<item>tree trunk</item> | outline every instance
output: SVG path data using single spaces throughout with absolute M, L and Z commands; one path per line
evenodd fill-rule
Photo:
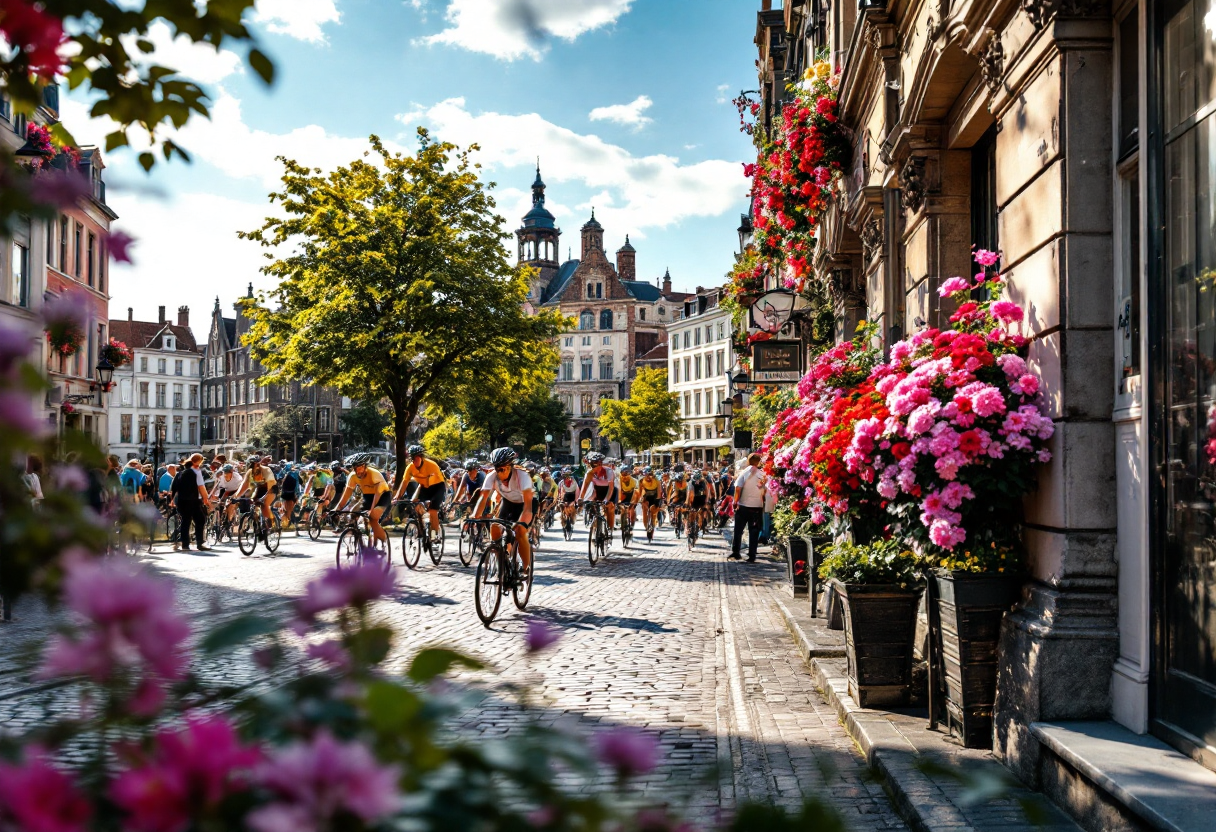
M 390 399 L 393 406 L 394 434 L 394 445 L 398 471 L 400 471 L 406 458 L 407 434 L 410 425 L 416 413 L 416 408 L 411 408 L 407 400 L 401 401 Z

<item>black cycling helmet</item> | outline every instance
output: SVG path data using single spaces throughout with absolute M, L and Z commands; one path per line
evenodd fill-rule
M 356 453 L 347 460 L 350 467 L 367 466 L 371 461 L 371 455 L 367 453 Z
M 586 461 L 589 465 L 596 466 L 602 464 L 605 459 L 604 455 L 598 452 L 592 452 L 586 455 Z
M 412 458 L 413 457 L 425 455 L 425 448 L 419 444 L 411 444 L 407 450 L 407 455 Z
M 517 453 L 511 448 L 507 447 L 503 447 L 494 450 L 490 456 L 490 464 L 496 468 L 509 464 L 513 464 L 517 459 Z
M 477 470 L 479 466 L 476 460 L 469 460 L 464 463 L 464 470 L 471 472 Z

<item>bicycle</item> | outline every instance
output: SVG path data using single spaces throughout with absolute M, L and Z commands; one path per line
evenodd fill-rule
M 226 539 L 230 542 L 233 538 L 233 521 L 228 519 L 227 510 L 231 499 L 223 496 L 209 516 L 205 536 L 212 538 L 217 545 L 223 543 Z
M 445 531 L 441 522 L 434 538 L 429 533 L 429 521 L 424 523 L 426 504 L 411 500 L 394 501 L 394 506 L 398 505 L 405 506 L 406 515 L 403 521 L 402 536 L 402 552 L 404 564 L 411 569 L 415 569 L 419 563 L 421 552 L 425 548 L 434 566 L 440 565 L 445 545 Z
M 656 525 L 656 518 L 660 512 L 656 509 L 652 509 L 648 510 L 644 503 L 643 511 L 644 515 L 644 524 L 647 541 L 652 543 Z
M 574 513 L 569 513 L 563 512 L 562 517 L 562 528 L 565 540 L 569 541 L 573 538 L 574 530 Z
M 631 512 L 629 507 L 619 507 L 621 536 L 622 546 L 627 549 L 632 539 L 632 532 L 635 520 L 630 516 Z
M 270 521 L 264 519 L 258 507 L 252 507 L 249 511 L 243 514 L 239 522 L 237 536 L 239 550 L 246 556 L 252 555 L 255 550 L 259 539 L 271 554 L 277 553 L 281 537 L 281 521 L 277 512 L 272 509 Z
M 590 527 L 588 537 L 588 558 L 591 566 L 594 567 L 600 559 L 608 556 L 609 530 L 603 511 L 603 503 L 595 501 L 586 501 L 587 513 L 591 515 Z
M 180 517 L 175 509 L 166 501 L 156 507 L 161 516 L 159 520 L 154 520 L 149 527 L 147 548 L 149 552 L 153 551 L 158 531 L 163 531 L 165 539 L 171 542 L 177 541 L 180 535 Z
M 336 564 L 338 568 L 351 568 L 362 565 L 365 561 L 369 549 L 379 552 L 379 557 L 383 570 L 387 573 L 391 568 L 391 542 L 387 534 L 383 540 L 376 539 L 370 528 L 368 513 L 362 509 L 332 513 L 346 516 L 347 520 L 342 525 L 342 529 L 339 535 L 336 550 Z M 364 542 L 370 539 L 371 547 Z
M 472 518 L 466 517 L 461 523 L 458 539 L 458 554 L 461 564 L 466 567 L 470 565 L 475 557 L 485 546 L 485 538 L 484 527 L 473 522 Z
M 508 523 L 498 518 L 482 518 L 469 522 L 487 527 L 491 524 L 497 524 L 503 527 L 503 534 L 499 541 L 491 541 L 481 553 L 475 575 L 475 604 L 478 615 L 484 626 L 489 628 L 498 612 L 502 596 L 512 593 L 515 606 L 521 611 L 527 608 L 533 581 L 534 558 L 525 570 L 517 548 L 513 523 Z
M 692 550 L 695 546 L 698 537 L 699 529 L 699 510 L 694 510 L 689 513 L 686 531 L 687 535 L 688 549 Z
M 684 531 L 684 511 L 679 508 L 675 508 L 672 512 L 671 522 L 674 533 L 677 539 L 681 537 Z

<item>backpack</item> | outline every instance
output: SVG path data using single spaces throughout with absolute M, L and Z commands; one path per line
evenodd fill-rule
M 133 468 L 127 468 L 119 477 L 123 490 L 130 495 L 134 495 L 138 493 L 143 483 L 144 477 L 142 472 Z

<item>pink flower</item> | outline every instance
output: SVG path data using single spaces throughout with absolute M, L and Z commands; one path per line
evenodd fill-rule
M 107 238 L 107 245 L 111 256 L 116 262 L 127 263 L 133 263 L 133 259 L 131 255 L 130 250 L 136 241 L 133 237 L 121 231 L 112 231 Z
M 1003 300 L 992 303 L 989 310 L 994 318 L 1006 323 L 1013 323 L 1022 320 L 1023 316 L 1022 309 L 1016 304 L 1010 301 Z
M 0 428 L 5 432 L 11 431 L 17 435 L 41 436 L 49 432 L 49 424 L 35 413 L 33 398 L 29 395 L 17 390 L 0 390 Z
M 956 276 L 948 279 L 942 283 L 939 289 L 939 295 L 943 297 L 947 297 L 957 293 L 969 291 L 971 287 L 967 280 L 961 277 Z
M 936 520 L 930 525 L 929 535 L 932 542 L 940 547 L 951 550 L 958 544 L 963 542 L 966 538 L 966 533 L 961 527 L 955 526 L 943 520 Z
M 22 762 L 13 764 L 0 762 L 0 829 L 24 832 L 82 832 L 90 826 L 91 812 L 90 805 L 67 775 L 51 765 L 47 754 L 40 747 L 29 747 Z
M 1040 449 L 1037 453 L 1036 457 L 1038 462 L 1042 463 L 1046 463 L 1051 461 L 1052 456 L 1049 450 L 1044 449 Z
M 653 736 L 633 728 L 623 726 L 598 733 L 595 738 L 596 751 L 600 761 L 615 769 L 619 777 L 626 778 L 634 775 L 647 773 L 656 767 L 658 755 L 658 740 Z
M 174 611 L 174 591 L 171 583 L 117 560 L 93 560 L 83 556 L 66 558 L 65 598 L 68 608 L 84 619 L 84 625 L 75 636 L 56 636 L 49 645 L 40 674 L 45 678 L 85 675 L 99 682 L 109 680 L 117 669 L 140 667 L 153 676 L 170 681 L 181 678 L 186 667 L 181 648 L 189 634 L 187 622 Z
M 25 0 L 5 0 L 0 6 L 3 14 L 0 18 L 0 33 L 8 43 L 20 48 L 32 73 L 45 79 L 52 79 L 63 69 L 63 61 L 58 52 L 66 38 L 61 20 L 43 9 L 42 4 L 29 2 Z
M 974 257 L 975 262 L 982 266 L 987 267 L 994 265 L 998 261 L 1000 257 L 999 253 L 981 249 L 975 252 Z
M 525 638 L 527 652 L 531 654 L 540 652 L 556 643 L 561 637 L 560 631 L 538 619 L 531 619 L 528 623 Z
M 232 724 L 222 717 L 190 717 L 182 729 L 166 729 L 157 733 L 151 753 L 116 778 L 111 788 L 111 796 L 115 803 L 128 814 L 125 828 L 139 832 L 178 832 L 190 826 L 192 821 L 214 810 L 225 797 L 246 790 L 249 786 L 253 769 L 262 759 L 257 749 L 241 744 Z
M 1006 410 L 1004 399 L 999 390 L 990 386 L 986 386 L 973 396 L 973 409 L 981 418 L 1002 413 Z
M 332 567 L 327 570 L 320 579 L 313 580 L 306 586 L 305 595 L 296 601 L 297 611 L 302 619 L 311 620 L 324 611 L 351 606 L 363 606 L 381 597 L 392 594 L 395 588 L 395 578 L 390 570 L 385 570 L 382 561 L 377 557 L 363 557 L 355 567 L 343 569 Z
M 1018 378 L 1017 384 L 1022 394 L 1026 396 L 1033 396 L 1039 391 L 1039 379 L 1032 374 L 1027 373 Z
M 29 186 L 29 197 L 35 202 L 61 210 L 67 208 L 75 207 L 78 201 L 91 195 L 91 185 L 84 176 L 76 172 L 68 172 L 50 169 L 41 172 L 32 179 Z
M 381 766 L 366 746 L 357 742 L 341 743 L 323 730 L 308 742 L 297 742 L 282 748 L 256 770 L 255 780 L 276 796 L 276 801 L 253 811 L 247 818 L 248 826 L 256 832 L 309 832 L 331 828 L 331 822 L 340 811 L 350 812 L 369 824 L 375 823 L 397 810 L 401 802 L 398 781 L 401 771 L 395 766 Z
M 70 290 L 62 294 L 51 296 L 43 305 L 42 316 L 47 328 L 58 327 L 72 327 L 82 330 L 86 329 L 89 323 L 90 303 L 88 298 L 82 290 Z
M 320 661 L 337 670 L 347 670 L 352 666 L 351 657 L 340 641 L 336 640 L 330 640 L 311 644 L 307 647 L 306 653 L 309 658 Z

